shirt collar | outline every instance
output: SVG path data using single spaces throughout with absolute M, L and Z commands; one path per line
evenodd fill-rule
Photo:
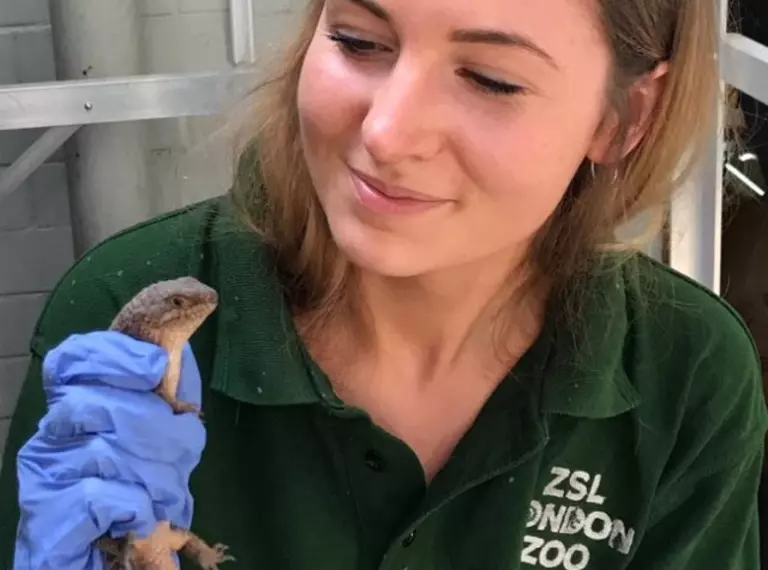
M 615 264 L 613 256 L 605 256 L 606 261 L 586 289 L 580 316 L 568 326 L 551 321 L 547 323 L 543 337 L 550 336 L 551 353 L 544 370 L 542 405 L 544 412 L 591 418 L 607 418 L 629 411 L 640 403 L 639 395 L 628 375 L 627 350 L 631 341 L 631 332 L 628 315 L 633 305 L 630 301 L 633 289 L 632 271 L 635 266 L 632 262 L 622 265 Z
M 285 405 L 324 402 L 335 407 L 343 407 L 327 379 L 308 356 L 294 326 L 278 280 L 275 276 L 275 263 L 269 249 L 263 246 L 258 238 L 235 222 L 231 212 L 225 212 L 214 227 L 211 241 L 218 289 L 221 300 L 217 324 L 217 349 L 211 387 L 239 400 L 258 405 Z M 611 270 L 597 278 L 585 302 L 584 318 L 576 329 L 563 327 L 549 320 L 537 342 L 527 356 L 527 362 L 532 364 L 540 386 L 542 411 L 592 418 L 608 417 L 627 411 L 638 404 L 638 395 L 627 376 L 624 365 L 624 349 L 628 332 L 626 308 L 626 288 L 623 272 Z M 228 201 L 223 208 L 232 208 Z
M 270 250 L 261 243 L 260 239 L 236 220 L 230 200 L 225 200 L 211 235 L 212 264 L 220 300 L 216 326 L 217 349 L 213 364 L 211 387 L 241 401 L 258 405 L 291 405 L 313 403 L 330 398 L 327 387 L 312 374 L 303 345 L 294 326 L 279 282 L 275 273 L 276 265 Z

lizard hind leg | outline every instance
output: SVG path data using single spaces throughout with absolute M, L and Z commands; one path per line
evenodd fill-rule
M 176 400 L 169 402 L 169 403 L 175 414 L 191 413 L 197 416 L 202 419 L 203 414 L 200 408 L 196 405 Z
M 203 540 L 191 532 L 187 531 L 187 540 L 181 552 L 185 557 L 196 562 L 199 567 L 205 570 L 218 570 L 220 564 L 227 561 L 236 561 L 234 557 L 225 553 L 228 547 L 220 543 L 210 546 Z
M 198 416 L 201 420 L 204 417 L 200 407 L 190 403 L 184 402 L 173 397 L 168 396 L 163 389 L 162 385 L 155 388 L 154 392 L 168 404 L 172 410 L 174 414 L 178 415 L 187 413 L 191 413 Z

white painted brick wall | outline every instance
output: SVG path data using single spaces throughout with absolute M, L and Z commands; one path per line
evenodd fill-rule
M 2 446 L 0 446 L 0 451 L 4 447 L 4 443 L 7 438 L 8 431 L 10 420 L 0 420 L 0 442 L 4 442 Z M 2 465 L 2 460 L 0 456 L 0 468 Z
M 140 13 L 144 16 L 148 16 L 169 15 L 175 13 L 176 0 L 137 0 L 137 5 Z
M 228 6 L 228 0 L 178 0 L 178 11 L 181 13 L 212 12 L 222 12 L 226 10 Z
M 47 23 L 49 20 L 49 16 L 47 0 L 4 0 L 0 6 L 0 27 L 14 26 Z
M 230 142 L 226 137 L 227 117 L 207 117 L 153 121 L 147 124 L 148 133 L 147 140 L 152 141 L 148 151 L 148 167 L 151 184 L 158 189 L 158 203 L 161 210 L 171 209 L 224 192 L 230 183 L 232 160 Z M 229 21 L 228 2 L 223 0 L 140 0 L 139 6 L 144 17 L 143 38 L 150 72 L 159 73 L 191 72 L 215 69 L 226 69 L 230 67 Z M 289 27 L 295 24 L 297 11 L 304 6 L 305 0 L 257 0 L 254 4 L 256 47 L 258 57 L 269 58 L 278 44 L 287 40 Z
M 12 195 L 0 203 L 0 451 L 4 444 L 11 414 L 25 375 L 28 361 L 28 342 L 46 296 L 61 274 L 73 261 L 67 192 L 66 173 L 59 150 Z M 23 83 L 56 79 L 47 0 L 0 0 L 0 84 Z M 41 134 L 41 130 L 14 132 L 0 131 L 0 171 L 10 164 Z
M 0 382 L 4 383 L 3 394 L 4 398 L 0 398 L 0 417 L 7 417 L 11 415 L 26 372 L 29 359 L 26 357 L 10 357 L 0 360 Z
M 28 341 L 32 334 L 34 323 L 43 307 L 46 295 L 42 294 L 20 294 L 16 295 L 6 295 L 0 298 L 0 323 L 12 325 L 0 327 L 0 358 L 10 358 L 24 356 L 28 354 Z M 4 372 L 1 368 L 0 375 Z
M 0 203 L 0 451 L 6 438 L 8 420 L 26 371 L 26 345 L 46 295 L 73 260 L 65 168 L 61 162 L 63 154 L 59 151 L 9 199 Z M 155 121 L 146 123 L 148 145 L 146 149 L 151 182 L 158 196 L 158 213 L 226 191 L 230 181 L 232 159 L 227 140 L 218 137 L 217 132 L 225 123 L 226 117 Z M 230 64 L 228 0 L 136 0 L 143 20 L 141 41 L 146 54 L 147 73 L 186 72 L 229 68 Z M 0 0 L 0 84 L 50 80 L 55 79 L 54 64 L 47 0 Z M 274 47 L 287 38 L 285 32 L 307 0 L 258 0 L 254 2 L 257 54 L 268 58 Z M 11 163 L 41 134 L 40 130 L 18 132 L 0 132 L 0 169 Z
M 24 182 L 20 188 L 3 201 L 0 207 L 0 232 L 15 230 L 22 230 L 29 227 L 46 228 L 67 226 L 70 220 L 69 205 L 67 194 L 66 169 L 62 163 L 49 163 L 43 165 L 37 170 Z M 6 169 L 0 166 L 0 173 Z

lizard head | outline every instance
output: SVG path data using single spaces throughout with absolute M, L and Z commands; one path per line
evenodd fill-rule
M 168 348 L 177 347 L 187 341 L 202 323 L 215 309 L 218 303 L 218 296 L 215 290 L 192 277 L 188 276 L 154 283 L 143 289 L 125 305 L 115 318 L 110 328 L 142 340 L 155 343 Z

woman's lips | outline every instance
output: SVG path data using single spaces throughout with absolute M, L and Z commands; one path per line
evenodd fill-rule
M 351 169 L 351 176 L 358 200 L 366 208 L 374 212 L 382 214 L 410 214 L 422 212 L 436 208 L 448 202 L 449 200 L 437 199 L 399 187 L 384 186 L 381 182 L 358 171 Z

